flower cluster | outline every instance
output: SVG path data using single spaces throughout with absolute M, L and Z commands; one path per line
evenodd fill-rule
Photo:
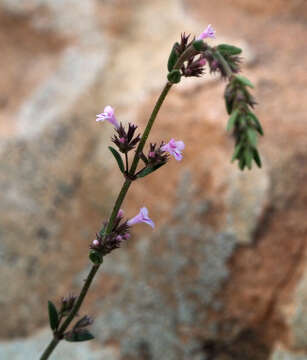
M 130 151 L 135 148 L 136 144 L 140 141 L 140 136 L 138 133 L 138 135 L 134 137 L 134 134 L 137 128 L 137 126 L 133 124 L 129 123 L 128 125 L 128 129 L 126 132 L 122 124 L 120 123 L 119 127 L 116 130 L 117 134 L 113 135 L 112 141 L 118 148 L 120 152 L 124 153 L 128 153 Z
M 63 316 L 67 315 L 70 312 L 74 305 L 75 301 L 77 297 L 75 295 L 71 294 L 67 295 L 69 296 L 63 297 L 62 296 L 61 302 L 60 315 Z
M 68 317 L 75 305 L 77 297 L 71 294 L 66 297 L 62 297 L 61 302 L 61 307 L 58 309 L 55 304 L 50 301 L 48 302 L 49 322 L 55 338 L 59 340 L 64 339 L 68 341 L 73 342 L 84 341 L 93 339 L 95 337 L 88 331 L 87 327 L 93 324 L 93 318 L 87 315 L 83 316 L 80 320 L 78 320 L 75 324 L 69 331 L 65 332 L 66 328 L 65 326 L 63 331 L 62 326 L 66 320 L 63 320 Z
M 181 76 L 188 77 L 201 77 L 204 73 L 204 67 L 207 62 L 205 54 L 205 50 L 207 49 L 207 45 L 203 41 L 204 39 L 209 38 L 215 38 L 215 31 L 211 25 L 207 25 L 209 26 L 199 35 L 197 39 L 193 38 L 190 42 L 190 35 L 182 34 L 180 43 L 176 42 L 174 45 L 168 60 L 168 68 L 169 72 L 168 76 L 168 80 L 173 83 L 179 83 Z M 193 47 L 197 43 L 201 45 L 201 52 Z
M 110 233 L 106 234 L 106 230 L 108 223 L 104 223 L 102 230 L 96 234 L 96 239 L 93 240 L 90 246 L 91 251 L 90 256 L 91 260 L 94 262 L 101 263 L 103 256 L 120 247 L 122 243 L 130 238 L 130 228 L 134 225 L 142 222 L 147 224 L 154 228 L 154 222 L 149 218 L 148 211 L 147 207 L 142 207 L 139 213 L 135 216 L 129 220 L 123 221 L 124 212 L 121 210 L 119 211 Z
M 146 176 L 164 165 L 168 160 L 169 155 L 173 155 L 176 160 L 179 161 L 183 159 L 182 152 L 185 146 L 183 141 L 176 141 L 172 139 L 167 143 L 162 142 L 158 148 L 157 144 L 150 143 L 150 148 L 147 158 L 142 151 L 138 154 L 139 158 L 143 160 L 146 166 L 135 174 L 129 173 L 129 170 L 127 153 L 136 147 L 140 140 L 140 133 L 135 137 L 135 133 L 137 126 L 133 124 L 129 123 L 126 131 L 122 123 L 118 124 L 114 110 L 110 105 L 105 107 L 104 112 L 98 115 L 97 121 L 101 121 L 108 120 L 112 125 L 116 124 L 115 129 L 115 133 L 112 138 L 112 141 L 117 147 L 120 152 L 125 154 L 126 168 L 120 155 L 115 149 L 110 147 L 110 149 L 116 160 L 122 173 L 127 177 L 132 180 L 137 178 Z M 199 71 L 196 66 L 192 65 L 193 71 Z M 202 63 L 200 59 L 196 61 Z
M 81 341 L 90 340 L 94 338 L 93 336 L 87 329 L 88 326 L 92 325 L 94 321 L 92 317 L 86 315 L 81 318 L 81 319 L 77 321 L 71 330 L 67 331 L 64 335 L 64 337 L 66 341 L 75 342 Z
M 148 157 L 146 158 L 145 156 L 145 163 L 149 165 L 149 166 L 153 166 L 161 164 L 165 164 L 168 160 L 169 156 L 166 152 L 166 151 L 161 148 L 164 146 L 164 142 L 162 142 L 159 147 L 158 147 L 156 143 L 150 143 L 150 149 L 148 153 Z

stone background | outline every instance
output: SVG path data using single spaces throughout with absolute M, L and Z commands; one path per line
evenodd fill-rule
M 128 217 L 132 216 L 145 204 L 157 226 L 155 231 L 141 225 L 135 228 L 134 235 L 127 245 L 107 258 L 82 309 L 96 318 L 93 329 L 97 340 L 80 345 L 61 344 L 53 357 L 61 359 L 126 360 L 231 360 L 307 360 L 307 174 L 306 69 L 307 3 L 303 0 L 246 1 L 236 0 L 168 0 L 0 0 L 0 164 L 0 312 L 2 324 L 0 328 L 0 359 L 36 359 L 48 340 L 46 303 L 81 287 L 89 266 L 87 258 L 88 246 L 103 219 L 107 217 L 122 181 L 107 150 L 112 129 L 106 124 L 95 124 L 95 114 L 101 112 L 106 104 L 113 105 L 121 122 L 135 121 L 142 129 L 165 80 L 169 49 L 183 31 L 198 34 L 211 22 L 217 32 L 217 41 L 233 43 L 243 47 L 245 60 L 244 72 L 255 84 L 255 95 L 259 103 L 256 112 L 264 125 L 265 136 L 260 143 L 264 169 L 241 173 L 230 161 L 232 142 L 225 130 L 227 118 L 222 98 L 224 84 L 208 75 L 199 80 L 184 81 L 170 92 L 152 133 L 152 142 L 175 137 L 186 142 L 185 159 L 179 164 L 173 161 L 151 177 L 139 181 L 131 190 L 124 206 Z

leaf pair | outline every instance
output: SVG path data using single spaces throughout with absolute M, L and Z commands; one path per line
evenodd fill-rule
M 71 342 L 75 342 L 86 341 L 94 339 L 94 336 L 86 329 L 82 329 L 74 330 L 74 329 L 64 334 L 64 339 Z M 60 319 L 58 311 L 55 305 L 50 301 L 48 301 L 48 307 L 49 321 L 50 327 L 54 334 L 57 331 L 60 324 Z

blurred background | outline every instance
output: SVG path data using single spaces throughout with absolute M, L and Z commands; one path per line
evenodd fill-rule
M 157 173 L 134 184 L 124 204 L 127 218 L 134 216 L 141 206 L 147 206 L 156 225 L 155 232 L 145 225 L 136 226 L 131 240 L 121 249 L 108 256 L 81 311 L 96 317 L 92 328 L 97 340 L 82 344 L 61 343 L 53 359 L 137 360 L 307 360 L 307 123 L 306 118 L 307 2 L 303 0 L 217 0 L 213 1 L 195 0 L 0 0 L 0 190 L 0 359 L 36 359 L 51 337 L 47 322 L 47 300 L 56 301 L 70 292 L 78 293 L 89 268 L 88 247 L 110 210 L 122 182 L 115 164 L 108 151 L 112 129 L 109 124 L 95 123 L 95 116 L 108 104 L 114 106 L 120 122 L 134 121 L 143 129 L 155 101 L 166 79 L 166 62 L 173 43 L 179 40 L 181 32 L 200 34 L 210 22 L 216 30 L 217 43 L 226 42 L 243 47 L 244 73 L 255 85 L 254 94 L 258 102 L 256 113 L 263 124 L 265 135 L 259 146 L 263 159 L 263 168 L 242 173 L 230 161 L 234 143 L 225 130 L 227 117 L 223 101 L 224 83 L 207 74 L 201 79 L 183 81 L 171 91 L 160 113 L 152 133 L 151 141 L 182 139 L 186 145 L 183 162 L 178 163 L 173 160 Z

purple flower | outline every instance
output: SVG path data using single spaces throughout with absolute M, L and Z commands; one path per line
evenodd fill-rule
M 116 129 L 118 129 L 120 125 L 119 124 L 114 114 L 114 109 L 109 105 L 104 108 L 104 112 L 97 115 L 95 116 L 97 117 L 96 120 L 97 122 L 106 120 L 108 121 L 115 126 Z
M 124 214 L 124 212 L 121 208 L 118 212 L 117 216 L 118 218 L 122 218 Z
M 178 161 L 182 160 L 183 157 L 181 153 L 185 146 L 183 141 L 176 141 L 173 139 L 171 139 L 168 143 L 160 147 L 162 151 L 166 151 L 168 152 L 175 157 L 176 160 Z
M 155 227 L 154 223 L 148 216 L 148 211 L 146 207 L 142 207 L 140 210 L 139 214 L 136 215 L 136 216 L 131 219 L 127 221 L 127 225 L 130 226 L 143 222 L 149 225 L 153 228 Z
M 92 241 L 92 245 L 95 247 L 99 246 L 100 243 L 98 243 L 100 242 L 96 239 Z
M 198 62 L 199 66 L 204 66 L 206 63 L 206 59 L 205 58 L 201 58 Z
M 216 32 L 213 27 L 212 27 L 210 23 L 205 30 L 201 33 L 197 39 L 198 40 L 202 40 L 208 38 L 215 38 L 215 34 Z

